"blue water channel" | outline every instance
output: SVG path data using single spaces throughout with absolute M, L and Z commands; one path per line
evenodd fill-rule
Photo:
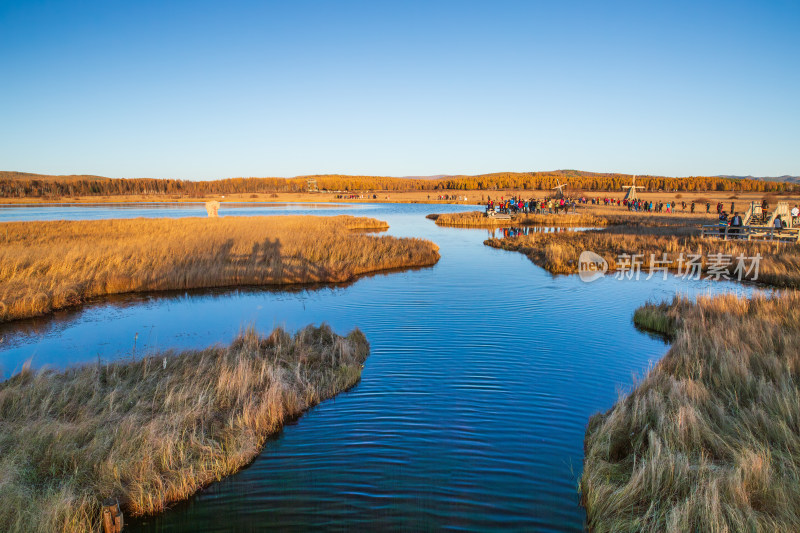
M 293 330 L 325 321 L 341 334 L 360 327 L 371 343 L 371 353 L 357 387 L 315 407 L 272 439 L 251 465 L 165 513 L 134 522 L 131 531 L 221 531 L 382 529 L 421 530 L 425 529 L 582 531 L 585 519 L 576 486 L 582 466 L 584 432 L 590 415 L 608 409 L 668 348 L 661 339 L 638 331 L 630 320 L 635 309 L 649 300 L 669 299 L 678 292 L 689 294 L 746 290 L 736 284 L 678 279 L 618 280 L 611 276 L 586 284 L 576 276 L 552 276 L 520 254 L 486 247 L 483 242 L 493 231 L 437 227 L 425 214 L 475 209 L 471 206 L 406 204 L 222 204 L 221 216 L 305 214 L 371 216 L 390 222 L 389 235 L 423 237 L 439 244 L 441 259 L 434 267 L 363 278 L 347 286 L 325 286 L 287 291 L 250 288 L 110 297 L 44 318 L 1 325 L 0 366 L 5 377 L 30 360 L 33 367 L 56 367 L 126 357 L 155 350 L 193 348 L 226 343 L 249 324 L 266 333 L 277 325 Z M 98 205 L 0 207 L 0 221 L 17 220 L 204 216 L 203 204 Z

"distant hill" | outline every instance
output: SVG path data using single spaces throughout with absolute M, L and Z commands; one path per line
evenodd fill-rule
M 766 181 L 773 181 L 793 183 L 800 184 L 800 176 L 796 176 L 786 175 L 774 177 L 759 177 L 749 176 L 720 175 L 716 177 L 732 179 L 744 179 Z

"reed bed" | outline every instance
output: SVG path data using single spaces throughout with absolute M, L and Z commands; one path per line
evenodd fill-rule
M 274 285 L 349 281 L 363 274 L 391 269 L 432 265 L 439 259 L 438 247 L 431 242 L 417 239 L 367 235 L 353 230 L 380 230 L 389 227 L 385 222 L 373 219 L 344 216 L 331 217 L 283 216 L 277 217 L 244 217 L 35 222 L 0 223 L 0 321 L 31 317 L 81 303 L 92 297 L 130 292 L 252 285 Z
M 431 219 L 439 226 L 488 228 L 501 226 L 520 225 L 562 227 L 602 227 L 618 225 L 656 227 L 663 226 L 696 226 L 712 223 L 713 219 L 703 215 L 630 212 L 623 208 L 604 208 L 592 206 L 580 206 L 577 213 L 546 214 L 530 213 L 511 214 L 511 220 L 486 217 L 483 211 L 427 215 Z
M 471 211 L 473 212 L 450 213 L 427 216 L 436 221 L 436 225 L 452 227 L 473 227 L 480 228 L 517 225 L 566 226 L 604 226 L 608 224 L 605 218 L 591 215 L 579 214 L 524 214 L 520 213 L 511 215 L 511 220 L 485 216 L 484 211 Z
M 450 213 L 428 215 L 427 218 L 434 220 L 436 224 L 440 226 L 457 227 L 480 227 L 478 228 L 505 226 L 511 225 L 511 221 L 492 217 L 486 217 L 483 211 L 470 211 L 472 212 Z
M 757 295 L 751 299 L 729 295 L 699 298 L 695 304 L 678 297 L 670 304 L 648 305 L 637 313 L 637 323 L 670 332 L 675 339 L 669 351 L 628 396 L 622 397 L 610 411 L 591 417 L 586 434 L 584 469 L 579 485 L 591 530 L 597 532 L 717 531 L 800 532 L 800 312 L 800 296 L 797 291 L 769 296 Z
M 284 423 L 315 404 L 357 384 L 370 346 L 358 329 L 341 338 L 326 326 L 305 328 L 292 336 L 279 328 L 264 337 L 249 328 L 228 346 L 180 353 L 157 353 L 139 360 L 83 366 L 59 372 L 27 370 L 0 384 L 0 531 L 48 532 L 99 531 L 101 501 L 108 496 L 118 498 L 126 516 L 156 513 L 249 463 Z
M 597 231 L 544 233 L 537 233 L 502 239 L 495 238 L 486 240 L 485 244 L 492 247 L 524 253 L 537 265 L 555 274 L 569 274 L 578 272 L 580 254 L 584 251 L 591 251 L 603 257 L 608 263 L 610 272 L 621 267 L 619 259 L 622 254 L 643 254 L 642 272 L 646 273 L 652 254 L 658 262 L 667 259 L 663 266 L 674 271 L 681 267 L 680 257 L 688 258 L 690 254 L 700 255 L 701 271 L 707 273 L 711 256 L 720 253 L 734 258 L 726 272 L 729 277 L 735 277 L 736 256 L 742 255 L 747 258 L 760 254 L 762 258 L 759 265 L 758 281 L 778 287 L 800 288 L 800 245 L 793 243 L 775 243 L 754 241 L 703 239 L 695 228 L 634 226 L 615 226 Z

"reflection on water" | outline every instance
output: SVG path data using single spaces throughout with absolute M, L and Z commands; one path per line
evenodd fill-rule
M 434 267 L 361 279 L 349 286 L 282 291 L 253 289 L 139 296 L 108 300 L 40 322 L 6 326 L 0 359 L 6 368 L 14 368 L 32 356 L 34 365 L 63 366 L 81 361 L 130 356 L 138 332 L 136 350 L 201 347 L 230 341 L 242 327 L 251 324 L 265 332 L 280 324 L 292 330 L 324 320 L 341 333 L 360 326 L 373 348 L 358 387 L 312 409 L 268 444 L 252 465 L 161 515 L 134 522 L 129 531 L 199 531 L 337 529 L 529 529 L 559 531 L 582 530 L 585 516 L 575 487 L 581 471 L 585 425 L 591 414 L 608 408 L 666 349 L 662 340 L 637 331 L 630 320 L 636 307 L 650 299 L 671 298 L 674 294 L 741 289 L 731 284 L 683 281 L 679 279 L 617 280 L 610 276 L 587 284 L 575 276 L 551 276 L 520 254 L 483 246 L 485 231 L 438 227 L 423 215 L 446 210 L 443 206 L 383 205 L 368 208 L 371 215 L 389 221 L 391 236 L 422 236 L 439 244 L 442 259 Z
M 8 323 L 0 323 L 0 335 L 2 350 L 0 354 L 0 379 L 4 379 L 20 371 L 25 360 L 20 359 L 21 354 L 29 353 L 34 367 L 63 367 L 87 361 L 86 355 L 78 351 L 71 353 L 59 352 L 55 345 L 48 345 L 47 340 L 57 343 L 63 342 L 65 332 L 77 322 L 100 323 L 107 317 L 136 309 L 150 309 L 154 306 L 173 308 L 187 303 L 251 293 L 262 294 L 266 292 L 289 294 L 309 293 L 313 291 L 343 289 L 352 283 L 320 284 L 305 286 L 215 288 L 181 291 L 163 291 L 155 293 L 113 295 L 95 299 L 82 306 L 59 310 L 45 316 L 19 320 Z M 156 326 L 152 325 L 144 332 L 136 331 L 128 347 L 122 339 L 121 344 L 112 346 L 112 351 L 97 354 L 103 361 L 116 359 L 134 351 L 140 356 L 166 347 L 153 345 L 147 331 L 152 331 Z M 55 358 L 44 356 L 38 351 L 30 352 L 31 344 L 48 347 L 46 352 L 58 354 Z M 391 275 L 379 273 L 365 276 Z
M 585 227 L 557 227 L 529 226 L 513 226 L 487 229 L 489 238 L 498 238 L 500 239 L 539 234 L 552 233 L 556 233 L 593 230 L 597 228 Z

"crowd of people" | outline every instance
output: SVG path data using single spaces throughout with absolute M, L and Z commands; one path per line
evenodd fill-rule
M 350 193 L 352 194 L 337 194 L 335 195 L 335 199 L 369 199 L 369 195 L 365 196 L 364 194 Z M 377 199 L 377 195 L 373 195 L 375 199 L 376 197 Z
M 627 200 L 627 199 L 622 201 L 629 211 L 637 211 L 661 213 L 672 213 L 677 212 L 678 206 L 678 202 L 676 199 L 674 202 L 650 201 L 640 199 L 632 200 Z M 685 212 L 688 204 L 684 201 L 680 203 L 682 211 Z M 693 201 L 691 204 L 691 212 L 694 212 L 695 206 Z
M 438 200 L 453 201 L 468 201 L 468 197 L 466 195 L 446 194 L 439 194 L 436 199 Z M 428 195 L 426 199 L 431 200 L 431 195 Z
M 534 198 L 524 199 L 520 197 L 513 196 L 507 199 L 502 196 L 499 200 L 495 200 L 489 197 L 486 204 L 487 213 L 492 212 L 508 214 L 524 213 L 525 214 L 557 214 L 561 213 L 574 212 L 579 199 L 564 197 L 557 198 L 553 197 L 549 197 L 540 199 Z
M 574 213 L 577 206 L 581 204 L 589 205 L 616 206 L 622 207 L 634 212 L 665 213 L 669 214 L 681 212 L 695 213 L 697 208 L 696 202 L 692 199 L 688 204 L 685 200 L 661 201 L 607 197 L 558 197 L 532 198 L 526 199 L 516 196 L 508 198 L 502 197 L 495 199 L 489 197 L 486 203 L 486 211 L 507 214 L 556 214 L 570 212 Z M 735 202 L 730 202 L 730 211 L 725 211 L 723 202 L 719 201 L 716 205 L 716 210 L 721 224 L 729 225 L 735 220 L 740 221 L 741 217 L 735 209 Z M 791 226 L 800 225 L 800 205 L 796 205 L 791 210 Z M 786 228 L 790 224 L 779 216 L 774 222 L 774 228 Z M 767 200 L 763 200 L 761 206 L 763 213 L 769 213 L 769 207 Z M 705 200 L 705 212 L 710 214 L 712 207 L 711 202 Z
M 677 212 L 678 206 L 685 212 L 689 206 L 685 201 L 664 202 L 660 201 L 632 200 L 607 197 L 599 198 L 582 196 L 577 198 L 567 197 L 546 197 L 541 199 L 533 198 L 525 199 L 515 196 L 495 200 L 489 197 L 486 206 L 487 212 L 494 212 L 510 214 L 522 213 L 543 214 L 574 212 L 577 206 L 581 204 L 588 205 L 618 206 L 626 208 L 630 211 L 637 211 L 661 213 L 670 213 Z M 693 214 L 695 210 L 695 203 L 691 202 L 690 209 Z M 707 213 L 710 208 L 710 204 L 707 205 Z

